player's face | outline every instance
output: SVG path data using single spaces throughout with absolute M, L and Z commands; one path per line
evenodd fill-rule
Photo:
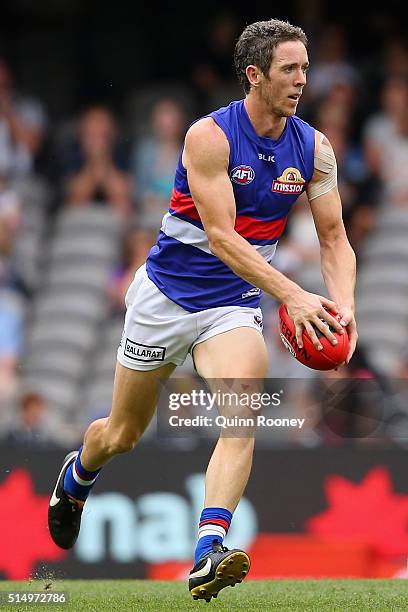
M 294 115 L 296 111 L 299 99 L 302 93 L 303 88 L 306 83 L 306 75 L 309 65 L 307 52 L 304 44 L 300 41 L 288 41 L 279 44 L 275 49 L 273 59 L 267 76 L 262 79 L 260 90 L 260 94 L 272 112 L 282 117 L 288 117 Z

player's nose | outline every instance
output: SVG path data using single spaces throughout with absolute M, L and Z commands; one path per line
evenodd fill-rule
M 301 69 L 300 69 L 296 71 L 295 75 L 295 79 L 294 83 L 297 87 L 301 86 L 303 87 L 306 83 L 306 73 Z

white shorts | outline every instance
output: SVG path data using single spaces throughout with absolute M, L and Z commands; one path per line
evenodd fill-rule
M 241 327 L 252 327 L 262 334 L 262 313 L 260 308 L 241 307 L 235 306 L 213 308 L 194 313 L 190 313 L 165 296 L 148 277 L 144 264 L 136 273 L 126 295 L 125 300 L 127 309 L 121 343 L 118 349 L 117 359 L 125 367 L 137 370 L 152 370 L 169 363 L 183 365 L 189 351 L 191 353 L 196 345 L 212 337 L 229 330 Z

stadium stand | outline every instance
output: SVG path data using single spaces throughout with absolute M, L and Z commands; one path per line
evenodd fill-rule
M 31 318 L 28 325 L 26 354 L 23 363 L 23 383 L 40 390 L 55 408 L 63 410 L 67 418 L 77 405 L 81 386 L 89 370 L 89 364 L 99 351 L 101 326 L 107 315 L 108 301 L 106 291 L 107 279 L 118 256 L 122 231 L 122 222 L 110 209 L 92 206 L 83 209 L 62 210 L 56 221 L 55 232 L 48 251 L 47 263 L 42 284 L 34 301 Z
M 179 69 L 176 75 L 173 61 L 162 62 L 161 49 L 154 49 L 137 77 L 125 64 L 113 65 L 114 80 L 104 71 L 113 59 L 107 49 L 99 48 L 96 54 L 79 55 L 77 41 L 72 40 L 72 55 L 67 51 L 68 39 L 53 40 L 53 52 L 64 69 L 63 77 L 55 72 L 54 62 L 44 64 L 44 53 L 33 56 L 27 42 L 19 36 L 7 39 L 13 62 L 0 61 L 3 78 L 0 96 L 14 91 L 30 111 L 26 128 L 37 127 L 38 137 L 29 153 L 29 165 L 3 164 L 0 179 L 3 217 L 0 221 L 0 306 L 8 332 L 0 342 L 5 366 L 0 362 L 0 435 L 5 432 L 10 421 L 4 407 L 4 396 L 12 414 L 22 390 L 38 389 L 49 403 L 49 413 L 82 425 L 91 417 L 109 411 L 116 350 L 123 323 L 123 297 L 129 280 L 147 252 L 159 226 L 159 218 L 167 205 L 167 193 L 171 186 L 172 166 L 186 125 L 199 116 L 241 95 L 231 70 L 231 49 L 240 25 L 235 14 L 208 21 L 186 57 L 174 46 Z M 335 149 L 339 172 L 339 186 L 347 229 L 358 258 L 357 311 L 361 346 L 375 366 L 386 375 L 396 377 L 406 359 L 408 283 L 405 267 L 408 259 L 407 174 L 401 170 L 408 151 L 406 112 L 408 57 L 403 39 L 392 42 L 384 30 L 376 32 L 376 59 L 353 39 L 345 23 L 332 23 L 328 16 L 327 28 L 313 29 L 309 82 L 299 106 L 299 115 L 325 133 Z M 319 249 L 307 203 L 292 212 L 273 265 L 311 291 L 325 294 L 320 271 Z M 104 162 L 122 173 L 126 204 L 119 208 L 101 179 L 106 173 L 98 171 L 91 182 L 94 191 L 79 204 L 72 193 L 72 180 L 95 164 L 102 149 Z M 277 342 L 275 301 L 267 297 L 264 303 L 265 335 L 271 354 L 270 376 L 302 376 L 292 359 Z M 0 140 L 2 159 L 10 159 L 9 140 Z M 176 373 L 190 375 L 193 367 L 190 360 Z M 35 34 L 40 50 L 47 24 Z M 88 34 L 84 31 L 78 35 L 85 50 Z M 15 211 L 10 209 L 9 193 L 16 197 Z M 169 101 L 179 107 L 180 117 L 170 109 Z M 0 123 L 7 134 L 10 127 L 0 115 Z M 88 110 L 99 109 L 99 122 Z M 109 130 L 101 115 L 112 118 Z M 117 45 L 127 39 L 117 31 Z M 88 117 L 88 130 L 84 136 L 84 118 Z M 8 8 L 19 14 L 19 3 Z M 115 209 L 122 211 L 122 219 L 115 216 Z M 95 119 L 89 132 L 89 117 Z M 163 124 L 169 132 L 164 139 Z
M 406 272 L 408 264 L 408 210 L 383 207 L 379 212 L 376 226 L 362 250 L 359 268 L 359 279 L 356 298 L 359 327 L 360 341 L 368 350 L 374 364 L 386 374 L 391 375 L 398 370 L 399 361 L 408 341 L 408 278 Z
M 119 318 L 107 318 L 103 326 L 101 335 L 99 338 L 98 351 L 95 351 L 94 356 L 89 365 L 89 374 L 82 388 L 81 403 L 83 414 L 82 420 L 89 420 L 90 415 L 106 416 L 110 410 L 113 387 L 114 369 L 116 361 L 116 353 L 121 336 L 123 327 L 123 319 Z
M 52 191 L 47 182 L 39 177 L 15 179 L 11 184 L 21 203 L 21 223 L 14 247 L 13 259 L 20 278 L 28 292 L 34 291 L 40 282 L 44 238 L 47 225 L 47 213 L 52 195 Z

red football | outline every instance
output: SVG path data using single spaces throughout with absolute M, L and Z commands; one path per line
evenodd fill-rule
M 345 361 L 349 348 L 349 337 L 347 331 L 342 335 L 330 328 L 339 343 L 335 346 L 316 328 L 316 332 L 323 349 L 319 351 L 315 348 L 308 334 L 303 330 L 303 348 L 299 349 L 296 339 L 296 333 L 294 324 L 288 313 L 285 305 L 281 304 L 279 309 L 280 329 L 280 336 L 284 345 L 299 362 L 313 369 L 320 370 L 330 370 L 334 368 Z M 328 310 L 333 317 L 339 319 L 339 315 L 336 315 Z

